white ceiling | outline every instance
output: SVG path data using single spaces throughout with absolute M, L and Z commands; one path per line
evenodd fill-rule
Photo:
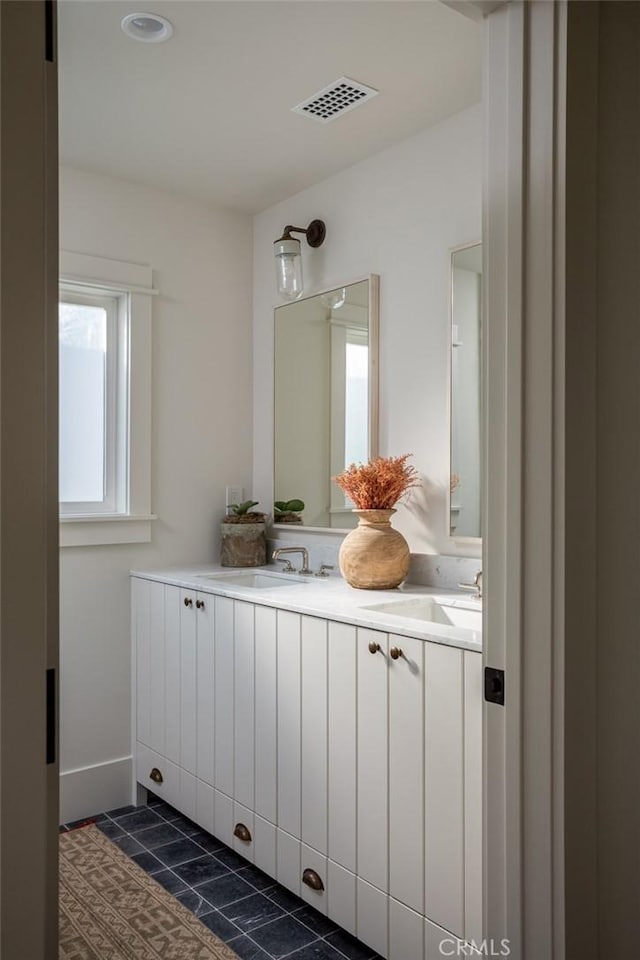
M 479 25 L 434 0 L 216 0 L 62 0 L 59 4 L 59 41 L 61 162 L 83 169 L 145 183 L 250 212 L 258 212 L 481 99 L 481 31 Z M 379 95 L 326 125 L 290 112 L 292 107 L 343 75 L 379 89 Z M 173 39 L 159 45 L 134 42 L 121 31 L 120 20 L 126 13 L 159 12 L 174 25 Z

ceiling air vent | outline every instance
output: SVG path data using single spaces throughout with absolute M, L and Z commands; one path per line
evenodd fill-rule
M 327 123 L 339 116 L 377 95 L 378 91 L 366 85 L 345 77 L 342 77 L 293 108 L 292 112 L 307 116 L 322 123 Z

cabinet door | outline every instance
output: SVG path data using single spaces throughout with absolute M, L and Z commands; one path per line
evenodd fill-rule
M 387 691 L 389 666 L 387 634 L 358 628 L 357 635 L 358 705 L 357 786 L 358 802 L 357 825 L 357 853 L 358 875 L 382 891 L 388 890 L 388 701 Z
M 234 799 L 245 807 L 254 810 L 254 605 L 236 600 L 234 607 Z
M 424 709 L 423 684 L 424 642 L 412 638 L 390 635 L 389 643 L 389 892 L 393 897 L 422 914 L 424 909 Z M 392 660 L 393 648 L 402 650 L 402 655 Z
M 325 855 L 327 851 L 327 621 L 305 615 L 301 624 L 301 655 L 302 777 L 302 839 L 305 844 Z
M 256 605 L 255 612 L 255 813 L 275 825 L 277 818 L 277 665 L 276 609 Z
M 278 682 L 277 704 L 278 714 L 278 827 L 287 834 L 299 840 L 301 827 L 301 755 L 300 658 L 300 615 L 279 610 L 277 616 L 277 660 Z
M 180 590 L 180 659 L 181 663 L 180 680 L 181 701 L 180 718 L 180 767 L 195 776 L 197 763 L 196 753 L 197 721 L 196 705 L 197 681 L 197 638 L 195 592 L 188 590 Z
M 234 749 L 233 726 L 234 614 L 233 599 L 216 596 L 215 601 L 215 625 L 214 704 L 214 746 L 215 788 L 229 797 L 233 797 L 233 753 Z
M 197 775 L 199 779 L 212 786 L 214 782 L 214 655 L 215 633 L 215 604 L 213 596 L 205 594 L 196 594 L 197 650 Z
M 355 874 L 356 864 L 356 628 L 348 625 L 330 622 L 328 626 L 329 659 L 328 666 L 328 706 L 329 766 L 330 773 L 328 789 L 328 850 L 330 859 L 346 868 L 351 874 Z
M 463 735 L 463 651 L 435 643 L 425 643 L 425 650 L 425 892 L 426 914 L 432 921 L 459 936 L 464 936 L 464 861 L 463 840 L 464 836 Z
M 470 651 L 464 651 L 464 749 L 465 753 L 464 782 L 465 823 L 464 838 L 465 888 L 465 917 L 464 934 L 467 941 L 481 942 L 483 935 L 482 910 L 482 721 L 483 712 L 482 654 Z

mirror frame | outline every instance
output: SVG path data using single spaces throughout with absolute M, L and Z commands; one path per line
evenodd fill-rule
M 454 254 L 476 246 L 482 246 L 482 237 L 478 240 L 465 242 L 449 249 L 448 253 L 449 261 L 448 271 L 449 275 L 448 302 L 448 386 L 447 403 L 449 422 L 449 470 L 448 475 L 449 481 L 446 486 L 445 504 L 446 508 L 446 530 L 449 543 L 461 547 L 482 547 L 482 537 L 456 536 L 451 534 L 451 508 L 452 498 L 450 486 L 452 467 L 453 435 L 453 406 L 452 401 L 453 379 L 453 260 Z
M 276 304 L 273 309 L 273 355 L 275 364 L 276 309 L 288 306 L 346 287 L 366 281 L 369 283 L 368 325 L 369 333 L 369 372 L 368 392 L 369 414 L 369 458 L 377 456 L 379 440 L 379 346 L 380 276 L 376 274 L 370 274 L 343 282 L 338 282 L 324 288 L 311 292 L 295 301 Z M 290 533 L 311 532 L 326 535 L 335 535 L 344 536 L 354 528 L 322 527 L 272 522 L 271 528 L 280 531 L 285 530 Z M 276 384 L 274 375 L 273 392 L 273 408 L 274 412 L 272 454 L 272 500 L 275 496 L 275 396 Z

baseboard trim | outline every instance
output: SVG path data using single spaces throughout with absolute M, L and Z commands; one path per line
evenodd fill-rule
M 133 756 L 127 756 L 71 770 L 60 772 L 60 815 L 61 823 L 67 823 L 130 804 L 132 794 Z

